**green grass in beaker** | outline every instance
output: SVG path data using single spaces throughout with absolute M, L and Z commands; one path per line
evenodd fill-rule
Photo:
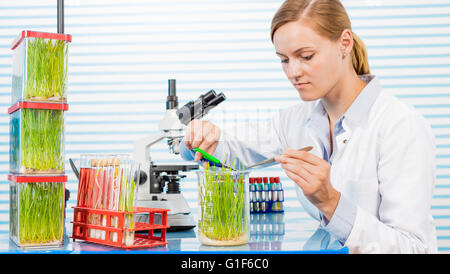
M 219 241 L 225 241 L 236 240 L 247 232 L 248 227 L 246 218 L 248 218 L 246 213 L 244 183 L 244 169 L 237 171 L 229 170 L 225 168 L 219 169 L 213 167 L 204 169 L 203 177 L 200 181 L 199 189 L 200 193 L 200 202 L 201 218 L 199 221 L 199 228 L 202 234 L 208 238 Z

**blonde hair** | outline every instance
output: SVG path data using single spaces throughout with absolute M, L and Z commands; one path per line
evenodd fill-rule
M 272 42 L 276 30 L 286 23 L 302 19 L 307 19 L 307 22 L 311 22 L 312 27 L 321 35 L 333 41 L 338 40 L 345 29 L 351 29 L 351 23 L 345 8 L 339 0 L 286 0 L 281 6 L 275 14 L 272 20 L 271 29 L 271 38 Z M 353 67 L 358 75 L 370 74 L 367 51 L 365 46 L 361 39 L 356 34 L 352 32 L 353 40 L 354 43 L 351 54 Z

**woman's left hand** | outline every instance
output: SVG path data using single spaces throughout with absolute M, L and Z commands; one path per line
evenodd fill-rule
M 274 157 L 276 161 L 281 163 L 282 168 L 285 170 L 286 175 L 296 183 L 302 190 L 306 198 L 319 209 L 328 220 L 331 220 L 340 198 L 340 193 L 330 184 L 330 166 L 328 162 L 318 157 L 311 153 L 288 148 L 281 156 Z

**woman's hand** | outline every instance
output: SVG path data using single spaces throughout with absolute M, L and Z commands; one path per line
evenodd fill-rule
M 328 162 L 308 152 L 300 151 L 288 148 L 281 156 L 274 157 L 276 161 L 280 162 L 282 167 L 285 171 L 286 175 L 296 183 L 302 190 L 306 198 L 317 207 L 328 220 L 331 220 L 340 198 L 340 192 L 333 188 L 330 182 L 330 166 Z
M 211 155 L 212 155 L 217 147 L 221 132 L 219 127 L 210 122 L 198 120 L 194 119 L 188 124 L 185 136 L 185 144 L 188 149 L 199 148 Z M 202 155 L 199 151 L 195 153 L 194 161 L 199 161 L 202 159 Z

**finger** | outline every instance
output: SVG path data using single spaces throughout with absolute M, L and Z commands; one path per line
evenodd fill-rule
M 313 174 L 310 173 L 310 172 L 300 165 L 292 164 L 283 164 L 282 167 L 285 170 L 293 173 L 300 177 L 309 184 L 314 182 L 315 178 Z
M 212 155 L 214 154 L 218 145 L 218 144 L 217 140 L 216 142 L 211 143 L 211 145 L 210 145 L 204 149 L 203 150 L 209 154 Z
M 324 160 L 321 158 L 309 152 L 301 151 L 296 150 L 291 148 L 289 148 L 285 150 L 282 155 L 285 156 L 287 156 L 301 160 L 305 162 L 307 162 L 313 165 L 321 165 Z
M 200 145 L 204 142 L 203 131 L 201 127 L 197 127 L 194 132 L 192 142 L 191 144 L 192 148 L 196 148 L 200 147 Z
M 213 151 L 211 151 L 211 146 L 214 145 L 209 143 L 205 141 L 198 146 L 197 147 L 202 150 L 211 155 L 215 152 Z M 198 161 L 202 159 L 203 157 L 203 156 L 200 152 L 196 152 L 194 159 L 194 161 Z
M 308 184 L 304 179 L 294 173 L 290 172 L 292 171 L 285 170 L 285 174 L 301 188 L 302 190 L 306 188 Z
M 310 172 L 314 174 L 320 170 L 319 167 L 308 162 L 289 156 L 278 156 L 277 155 L 276 160 L 282 164 L 287 164 L 300 165 Z
M 190 150 L 192 149 L 191 145 L 192 133 L 191 129 L 190 125 L 191 127 L 191 122 L 190 122 L 187 127 L 185 134 L 185 143 L 186 147 Z
M 199 146 L 200 149 L 211 155 L 213 155 L 218 145 L 218 141 L 211 142 L 207 141 L 203 141 Z M 198 159 L 200 160 L 204 156 L 200 153 L 198 152 L 196 153 L 200 154 L 200 155 Z
M 316 166 L 298 159 L 286 156 L 278 156 L 277 158 L 279 162 L 283 165 L 285 165 L 289 164 L 294 166 L 295 167 L 301 167 L 305 169 L 310 174 L 314 176 L 319 176 L 319 178 L 322 173 L 326 172 L 326 166 L 320 165 L 321 166 Z
M 198 125 L 199 122 L 201 122 L 195 119 L 188 123 L 187 129 L 185 135 L 185 144 L 188 149 L 192 149 L 192 144 L 194 140 L 194 134 Z
M 194 141 L 192 145 L 193 148 L 198 148 L 206 152 L 207 153 L 212 155 L 214 151 L 211 151 L 211 149 L 214 143 L 213 143 L 206 141 L 204 138 L 200 141 Z M 200 152 L 196 152 L 194 159 L 196 161 L 202 160 L 203 156 Z
M 200 161 L 203 157 L 203 155 L 199 152 L 195 152 L 194 161 L 196 162 Z

